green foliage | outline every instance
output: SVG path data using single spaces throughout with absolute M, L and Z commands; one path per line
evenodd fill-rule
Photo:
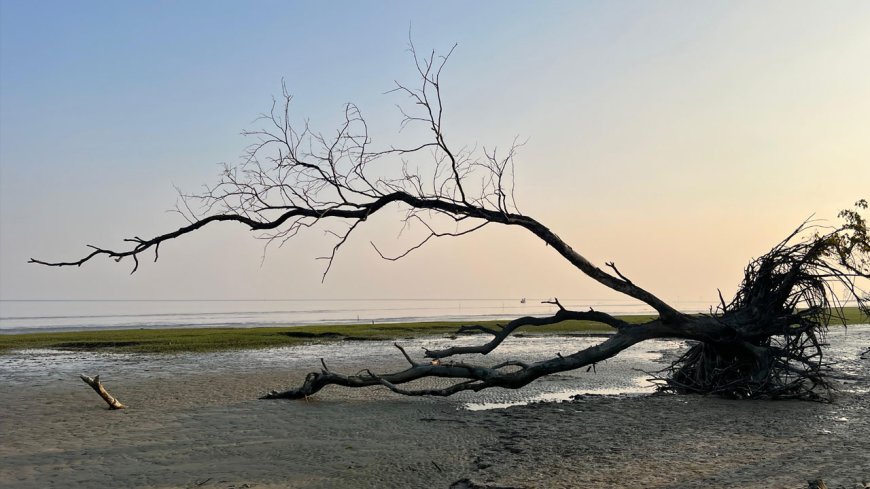
M 841 265 L 858 274 L 866 277 L 870 272 L 870 242 L 868 238 L 866 221 L 858 210 L 867 210 L 868 204 L 864 198 L 855 203 L 855 210 L 849 209 L 842 210 L 837 216 L 845 221 L 842 227 L 843 232 L 830 235 L 830 247 Z

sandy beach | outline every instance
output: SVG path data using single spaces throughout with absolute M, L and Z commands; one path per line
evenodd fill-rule
M 830 336 L 840 390 L 834 403 L 733 401 L 693 396 L 653 396 L 637 385 L 638 371 L 659 365 L 662 357 L 682 345 L 676 342 L 648 342 L 625 359 L 613 359 L 593 373 L 575 372 L 537 382 L 522 391 L 487 392 L 447 399 L 405 398 L 381 388 L 354 390 L 330 388 L 308 401 L 263 401 L 256 398 L 271 389 L 289 387 L 299 382 L 320 356 L 333 360 L 332 368 L 350 371 L 375 365 L 386 370 L 404 366 L 385 342 L 304 346 L 264 352 L 234 352 L 176 356 L 114 355 L 87 353 L 27 352 L 1 356 L 0 478 L 3 487 L 298 488 L 362 487 L 429 488 L 468 487 L 560 488 L 579 487 L 761 487 L 804 488 L 810 479 L 824 479 L 829 487 L 857 488 L 870 481 L 870 361 L 857 358 L 861 346 L 869 342 L 870 328 L 863 326 Z M 77 378 L 78 371 L 101 375 L 110 391 L 130 407 L 125 411 L 109 411 L 92 390 Z M 521 339 L 505 353 L 523 355 L 593 339 Z M 603 385 L 605 392 L 625 391 L 622 395 L 583 395 L 569 402 L 536 403 L 495 409 L 480 409 L 568 395 L 572 390 L 594 392 Z

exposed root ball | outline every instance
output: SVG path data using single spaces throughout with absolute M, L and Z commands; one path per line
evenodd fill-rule
M 727 341 L 698 343 L 663 371 L 668 374 L 660 380 L 660 390 L 681 393 L 715 394 L 733 398 L 795 398 L 817 400 L 829 399 L 830 387 L 823 376 L 830 367 L 823 355 L 824 337 L 831 320 L 845 322 L 842 305 L 833 287 L 843 287 L 847 290 L 846 298 L 855 300 L 864 313 L 868 313 L 866 301 L 855 284 L 855 279 L 868 277 L 867 253 L 869 249 L 865 222 L 857 212 L 846 210 L 839 215 L 847 221 L 844 226 L 822 235 L 817 232 L 797 243 L 789 243 L 797 235 L 808 228 L 806 223 L 768 253 L 753 261 L 746 268 L 743 282 L 730 305 L 723 302 L 711 316 L 733 330 L 733 337 Z M 866 201 L 859 201 L 858 208 L 866 208 Z

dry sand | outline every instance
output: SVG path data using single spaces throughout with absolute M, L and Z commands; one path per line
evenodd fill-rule
M 857 360 L 857 352 L 841 371 L 847 382 L 834 403 L 728 401 L 694 396 L 587 396 L 572 402 L 538 404 L 475 412 L 463 409 L 461 400 L 402 398 L 380 388 L 351 391 L 333 388 L 308 401 L 260 401 L 256 397 L 272 388 L 297 384 L 306 373 L 295 364 L 287 368 L 214 369 L 112 374 L 104 372 L 106 387 L 131 408 L 109 412 L 92 390 L 74 376 L 47 374 L 0 379 L 0 486 L 14 488 L 59 487 L 344 488 L 447 488 L 463 478 L 486 487 L 637 487 L 652 488 L 677 487 L 804 488 L 810 479 L 824 479 L 830 487 L 856 488 L 870 481 L 870 360 Z

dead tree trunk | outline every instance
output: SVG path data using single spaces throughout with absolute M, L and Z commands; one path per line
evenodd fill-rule
M 699 342 L 665 370 L 666 375 L 658 378 L 660 390 L 678 393 L 713 394 L 733 398 L 826 400 L 831 390 L 824 376 L 830 365 L 824 359 L 824 335 L 832 318 L 845 321 L 841 304 L 831 288 L 836 284 L 843 285 L 866 315 L 869 309 L 854 283 L 855 277 L 868 277 L 859 267 L 867 264 L 868 243 L 864 221 L 855 211 L 844 211 L 845 225 L 827 233 L 792 242 L 807 226 L 802 225 L 786 239 L 746 268 L 744 279 L 734 299 L 707 314 L 687 315 L 679 313 L 633 283 L 610 264 L 618 279 L 594 268 L 587 274 L 612 288 L 644 301 L 660 313 L 659 318 L 642 324 L 629 324 L 600 311 L 568 311 L 556 299 L 552 303 L 559 308 L 554 316 L 542 318 L 530 317 L 517 319 L 498 329 L 473 326 L 460 328 L 459 333 L 475 330 L 493 335 L 493 340 L 480 345 L 425 352 L 425 357 L 438 362 L 417 363 L 399 346 L 410 367 L 398 373 L 375 374 L 367 370 L 357 375 L 347 376 L 324 369 L 308 374 L 302 386 L 282 392 L 271 392 L 263 397 L 297 399 L 311 395 L 328 385 L 351 387 L 383 385 L 400 394 L 445 396 L 466 390 L 478 391 L 490 387 L 519 388 L 542 376 L 592 365 L 615 355 L 638 342 L 655 338 L 678 338 Z M 508 362 L 491 367 L 442 360 L 461 354 L 488 354 L 518 328 L 557 323 L 568 319 L 592 321 L 613 327 L 617 332 L 605 342 L 575 353 L 534 363 Z M 533 226 L 532 230 L 585 272 L 587 263 L 551 233 Z M 450 387 L 434 389 L 405 389 L 397 386 L 426 376 L 462 379 Z M 857 207 L 865 208 L 863 200 Z
M 669 368 L 661 386 L 667 391 L 710 393 L 742 398 L 789 397 L 816 399 L 825 395 L 824 333 L 829 321 L 843 314 L 834 286 L 846 288 L 845 300 L 852 299 L 867 313 L 866 298 L 856 281 L 870 278 L 870 246 L 865 222 L 857 210 L 840 213 L 845 223 L 835 228 L 805 225 L 747 268 L 744 281 L 734 299 L 705 314 L 687 316 L 621 273 L 612 262 L 600 269 L 539 221 L 520 212 L 514 198 L 514 157 L 521 144 L 513 144 L 506 153 L 447 145 L 443 121 L 441 71 L 449 56 L 421 56 L 410 46 L 420 83 L 415 89 L 398 83 L 393 91 L 409 98 L 413 112 L 402 111 L 402 125 L 419 125 L 430 135 L 416 146 L 373 150 L 367 124 L 355 105 L 346 105 L 343 124 L 330 137 L 311 131 L 306 123 L 297 130 L 289 119 L 291 98 L 285 89 L 283 103 L 264 116 L 266 128 L 246 133 L 256 138 L 240 166 L 226 168 L 218 184 L 199 195 L 183 195 L 179 211 L 189 222 L 176 230 L 148 239 L 132 237 L 125 248 L 116 250 L 93 246 L 85 257 L 69 262 L 30 261 L 48 266 L 80 266 L 97 257 L 132 260 L 135 273 L 141 254 L 153 251 L 156 262 L 160 243 L 187 235 L 215 222 L 241 223 L 267 240 L 283 243 L 311 227 L 323 225 L 336 242 L 326 258 L 324 278 L 351 234 L 374 214 L 391 207 L 404 209 L 404 223 L 420 223 L 429 231 L 424 238 L 397 255 L 388 257 L 375 247 L 382 259 L 398 260 L 435 238 L 463 236 L 493 223 L 531 232 L 581 273 L 605 287 L 650 306 L 659 316 L 645 324 L 628 324 L 602 311 L 569 311 L 553 300 L 556 311 L 551 317 L 522 317 L 496 329 L 469 325 L 459 331 L 477 330 L 493 337 L 482 345 L 426 351 L 423 359 L 414 359 L 398 346 L 410 366 L 401 372 L 376 374 L 368 370 L 349 376 L 324 368 L 307 376 L 301 387 L 268 394 L 266 398 L 304 398 L 329 385 L 360 387 L 380 385 L 402 394 L 443 396 L 493 387 L 519 388 L 542 376 L 588 366 L 611 357 L 638 342 L 655 338 L 681 338 L 700 342 Z M 488 354 L 518 328 L 557 323 L 569 319 L 589 320 L 613 327 L 616 333 L 601 344 L 571 354 L 529 363 L 515 361 L 489 366 L 452 360 L 456 354 Z M 442 388 L 408 388 L 405 384 L 426 377 L 453 379 L 457 382 Z M 201 203 L 202 213 L 193 213 L 194 203 Z M 867 201 L 860 200 L 857 209 L 867 209 Z

